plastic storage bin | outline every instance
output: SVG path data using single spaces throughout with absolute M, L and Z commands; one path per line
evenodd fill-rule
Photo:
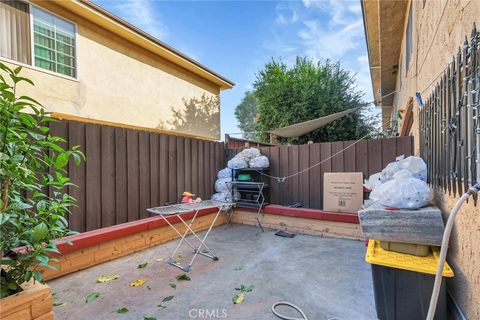
M 433 249 L 430 255 L 423 257 L 383 250 L 380 245 L 379 241 L 374 240 L 370 240 L 367 250 L 366 261 L 372 265 L 372 276 L 376 310 L 378 319 L 383 320 L 421 320 L 425 319 L 427 314 L 435 277 L 436 268 L 438 261 L 438 249 Z M 445 277 L 453 277 L 453 272 L 449 266 L 445 263 L 441 290 L 437 306 L 435 317 L 436 320 L 447 320 L 447 310 Z

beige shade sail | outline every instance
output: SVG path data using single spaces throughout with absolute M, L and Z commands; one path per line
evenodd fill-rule
M 361 108 L 357 107 L 359 108 L 354 108 L 326 116 L 315 119 L 276 129 L 268 131 L 266 132 L 282 137 L 298 137 L 320 128 L 325 126 L 330 123 L 344 116 L 356 111 Z

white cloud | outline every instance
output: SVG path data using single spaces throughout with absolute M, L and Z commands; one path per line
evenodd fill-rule
M 154 9 L 153 0 L 125 0 L 123 1 L 119 1 L 115 6 L 118 15 L 130 23 L 152 35 L 159 39 L 163 40 L 168 37 L 168 31 L 166 27 L 155 13 L 158 12 Z
M 335 61 L 340 61 L 342 67 L 348 69 L 355 76 L 358 89 L 365 93 L 364 99 L 370 102 L 373 98 L 367 52 L 359 52 L 359 48 L 363 48 L 364 38 L 364 33 L 361 7 L 359 1 L 335 0 L 322 1 L 308 0 L 303 0 L 303 4 L 306 10 L 316 12 L 327 16 L 329 19 L 311 19 L 303 21 L 304 26 L 298 33 L 304 48 L 305 53 L 311 58 L 315 60 L 331 59 Z
M 290 4 L 287 2 L 284 3 L 282 2 L 276 6 L 275 10 L 277 14 L 277 16 L 276 21 L 275 19 L 276 24 L 283 25 L 287 25 L 292 24 L 298 21 L 299 20 L 299 16 L 295 8 L 292 8 Z

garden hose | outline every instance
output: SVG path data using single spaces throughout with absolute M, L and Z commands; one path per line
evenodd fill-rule
M 306 316 L 302 310 L 297 306 L 291 303 L 281 301 L 283 302 L 277 302 L 273 304 L 271 309 L 274 315 L 281 319 L 288 320 L 308 320 Z M 276 309 L 279 306 L 283 306 L 281 305 L 289 307 L 297 311 L 302 317 L 302 318 L 291 317 L 283 315 L 277 312 Z
M 465 194 L 461 196 L 452 209 L 447 221 L 446 227 L 443 235 L 441 248 L 437 270 L 433 289 L 427 316 L 426 320 L 433 320 L 435 313 L 442 281 L 442 277 L 444 265 L 446 258 L 448 247 L 450 237 L 456 215 L 464 202 L 472 195 L 474 195 L 480 191 L 480 182 L 469 188 Z

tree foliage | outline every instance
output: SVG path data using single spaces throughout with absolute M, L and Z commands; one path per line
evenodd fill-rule
M 240 104 L 236 107 L 235 112 L 235 116 L 239 123 L 239 127 L 242 132 L 244 132 L 244 138 L 249 139 L 256 140 L 258 136 L 254 133 L 256 130 L 256 118 L 258 114 L 258 103 L 256 98 L 253 92 L 247 91 L 245 95 Z
M 258 73 L 254 86 L 254 93 L 258 101 L 258 115 L 256 122 L 256 130 L 261 141 L 269 141 L 268 130 L 274 129 L 318 118 L 356 107 L 362 107 L 366 105 L 362 99 L 363 94 L 356 87 L 354 77 L 347 71 L 341 68 L 339 64 L 328 61 L 316 63 L 306 58 L 297 58 L 295 65 L 290 68 L 283 62 L 272 60 Z M 334 141 L 358 139 L 374 129 L 371 122 L 361 112 L 357 111 L 337 120 L 326 126 L 300 137 L 292 138 L 278 138 L 279 142 L 284 142 L 300 144 L 310 141 L 318 142 L 325 141 Z
M 66 141 L 49 133 L 48 123 L 54 121 L 38 102 L 27 96 L 17 96 L 17 88 L 20 83 L 33 85 L 32 81 L 20 76 L 21 66 L 13 70 L 0 62 L 0 243 L 1 257 L 0 298 L 22 291 L 21 285 L 33 279 L 43 282 L 39 268 L 55 268 L 51 263 L 59 260 L 49 257 L 53 253 L 59 253 L 56 244 L 52 240 L 71 234 L 65 215 L 69 213 L 69 208 L 76 200 L 64 192 L 66 186 L 71 185 L 65 169 L 71 157 L 79 164 L 84 155 L 75 148 L 71 150 L 64 149 L 60 144 Z

